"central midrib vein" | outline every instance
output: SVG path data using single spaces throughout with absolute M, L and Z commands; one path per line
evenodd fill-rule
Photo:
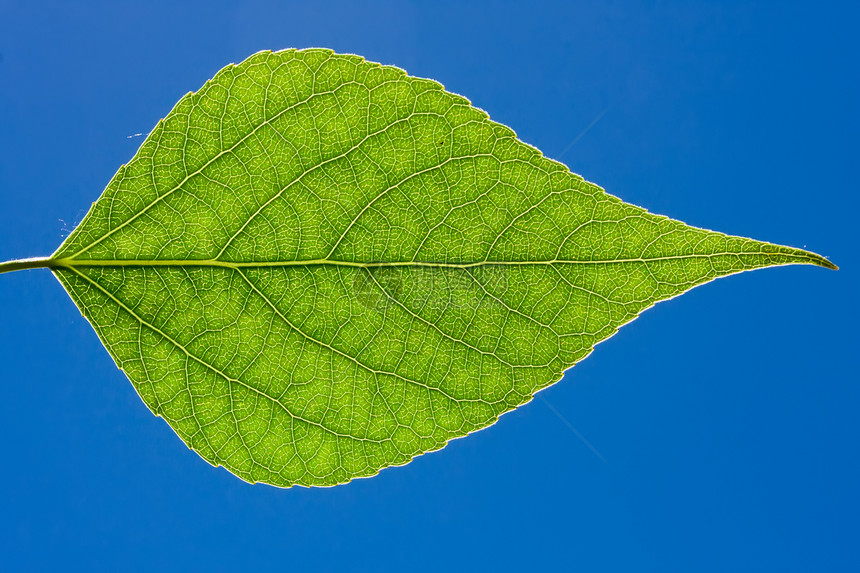
M 813 264 L 834 269 L 838 268 L 829 261 L 813 253 L 791 252 L 742 251 L 738 252 L 719 252 L 704 254 L 687 254 L 656 257 L 622 258 L 615 259 L 567 260 L 559 259 L 524 261 L 493 261 L 489 260 L 470 262 L 414 261 L 370 261 L 366 262 L 317 259 L 278 261 L 254 261 L 236 262 L 207 259 L 86 259 L 60 258 L 35 258 L 0 262 L 0 274 L 17 270 L 48 268 L 56 270 L 91 267 L 207 267 L 237 270 L 255 268 L 275 268 L 309 266 L 325 266 L 363 268 L 407 267 L 427 268 L 470 269 L 479 267 L 506 266 L 601 265 L 639 263 L 693 259 L 708 259 L 720 256 L 775 256 L 783 259 L 766 264 Z
M 494 266 L 521 266 L 562 264 L 591 265 L 641 263 L 702 258 L 711 258 L 719 256 L 777 256 L 811 262 L 812 258 L 803 254 L 754 251 L 750 252 L 719 252 L 708 254 L 690 254 L 653 257 L 584 260 L 566 260 L 562 259 L 521 261 L 436 262 L 432 261 L 392 261 L 364 262 L 327 259 L 317 259 L 278 261 L 255 261 L 239 262 L 198 259 L 146 259 L 70 259 L 62 258 L 45 260 L 45 266 L 56 269 L 82 267 L 210 267 L 230 269 L 289 267 L 300 266 L 334 266 L 360 268 L 405 267 L 421 267 L 461 269 Z

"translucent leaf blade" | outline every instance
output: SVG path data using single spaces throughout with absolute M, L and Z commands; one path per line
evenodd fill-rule
M 56 274 L 147 405 L 208 462 L 224 466 L 243 479 L 279 485 L 335 485 L 405 462 L 496 421 L 500 415 L 525 403 L 644 309 L 714 278 L 767 266 L 802 263 L 833 267 L 826 259 L 805 251 L 694 228 L 620 201 L 517 139 L 513 132 L 435 82 L 407 76 L 403 71 L 322 50 L 263 52 L 221 71 L 197 93 L 186 95 L 155 129 L 129 164 L 121 168 L 85 219 L 55 254 Z

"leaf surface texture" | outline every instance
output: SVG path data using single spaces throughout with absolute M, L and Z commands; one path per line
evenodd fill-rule
M 191 449 L 247 481 L 324 487 L 377 473 L 495 422 L 500 415 L 527 402 L 644 309 L 714 278 L 759 267 L 797 263 L 833 266 L 819 255 L 687 226 L 620 201 L 517 139 L 512 131 L 434 81 L 406 76 L 404 71 L 321 49 L 256 54 L 241 64 L 224 68 L 198 92 L 185 95 L 147 138 L 133 159 L 120 169 L 86 217 L 54 255 L 54 271 L 149 408 L 164 418 Z

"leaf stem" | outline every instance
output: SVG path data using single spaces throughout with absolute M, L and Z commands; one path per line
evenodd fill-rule
M 0 263 L 0 274 L 20 270 L 43 268 L 49 268 L 53 266 L 52 261 L 49 257 L 36 257 L 38 258 L 33 258 L 9 261 Z

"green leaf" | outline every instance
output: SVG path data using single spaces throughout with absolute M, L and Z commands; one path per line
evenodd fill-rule
M 184 96 L 113 179 L 80 225 L 49 260 L 8 262 L 0 271 L 47 265 L 52 269 L 149 408 L 164 418 L 190 448 L 245 480 L 284 486 L 337 485 L 444 447 L 448 441 L 493 424 L 500 415 L 526 403 L 647 307 L 715 278 L 767 266 L 802 263 L 836 268 L 813 253 L 691 227 L 622 202 L 516 139 L 515 133 L 435 82 L 407 76 L 404 71 L 321 49 L 258 53 L 241 64 L 227 66 L 197 92 Z

